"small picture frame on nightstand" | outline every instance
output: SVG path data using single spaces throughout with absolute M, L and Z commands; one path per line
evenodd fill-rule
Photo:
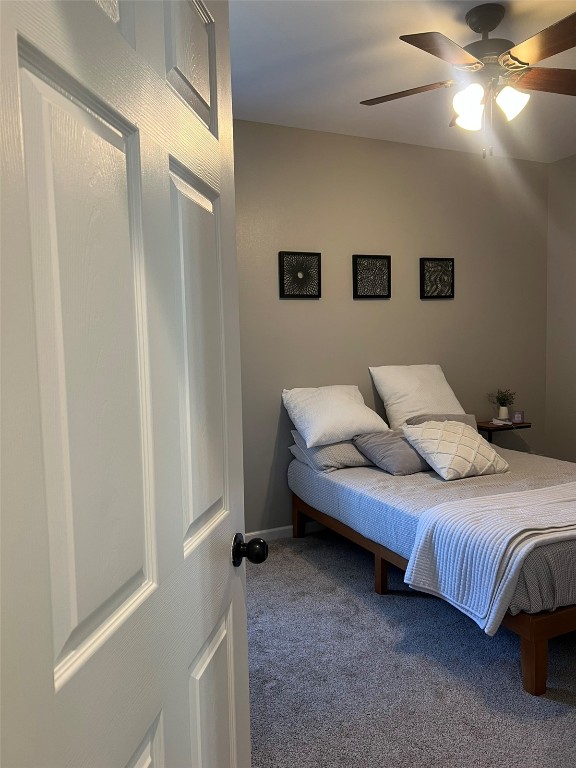
M 524 423 L 524 411 L 520 410 L 515 410 L 512 414 L 512 422 L 516 424 L 520 423 Z

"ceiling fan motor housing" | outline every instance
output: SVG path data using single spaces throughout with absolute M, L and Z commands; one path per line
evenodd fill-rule
M 486 65 L 493 64 L 498 64 L 498 57 L 503 53 L 513 47 L 514 43 L 510 40 L 498 38 L 485 38 L 485 39 L 474 41 L 463 48 Z
M 494 30 L 501 22 L 505 14 L 505 9 L 503 5 L 496 3 L 487 3 L 472 8 L 465 16 L 466 23 L 473 31 L 482 35 L 482 39 L 463 46 L 465 50 L 475 57 L 485 65 L 497 65 L 499 56 L 514 46 L 513 41 L 497 38 L 488 39 L 488 33 Z
M 478 82 L 487 90 L 505 84 L 507 77 L 510 73 L 499 63 L 498 59 L 499 55 L 513 46 L 512 42 L 508 40 L 495 38 L 477 41 L 463 48 L 469 52 L 485 65 L 477 71 L 463 73 L 458 79 L 467 82 Z
M 506 70 L 497 62 L 500 55 L 514 46 L 514 42 L 504 38 L 489 38 L 488 33 L 494 30 L 501 22 L 505 14 L 505 9 L 503 5 L 495 3 L 487 3 L 473 8 L 466 14 L 465 19 L 467 24 L 474 32 L 482 34 L 482 39 L 474 41 L 463 48 L 484 64 L 484 68 L 476 73 L 478 80 L 485 82 L 497 77 Z

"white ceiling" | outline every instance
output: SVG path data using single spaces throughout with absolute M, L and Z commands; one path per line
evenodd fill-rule
M 480 38 L 464 22 L 465 13 L 480 2 L 455 0 L 230 0 L 231 49 L 234 117 L 238 119 L 394 141 L 450 150 L 478 152 L 488 143 L 494 144 L 494 154 L 549 163 L 576 154 L 576 97 L 534 92 L 526 108 L 511 124 L 502 123 L 491 143 L 482 134 L 447 127 L 452 115 L 451 102 L 455 89 L 440 89 L 373 106 L 360 106 L 359 101 L 454 77 L 452 66 L 398 39 L 398 35 L 437 30 L 462 46 Z M 576 2 L 561 0 L 513 0 L 501 3 L 507 8 L 503 21 L 490 37 L 507 38 L 518 44 L 576 10 Z M 539 66 L 576 69 L 576 48 L 543 61 Z

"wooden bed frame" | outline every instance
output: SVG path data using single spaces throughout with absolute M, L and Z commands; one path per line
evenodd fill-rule
M 576 606 L 561 607 L 553 612 L 546 611 L 536 614 L 520 613 L 514 616 L 508 613 L 504 617 L 502 624 L 520 636 L 521 667 L 523 686 L 528 693 L 538 696 L 546 692 L 548 657 L 548 639 L 576 630 Z M 293 537 L 300 538 L 305 535 L 305 526 L 307 518 L 314 520 L 373 553 L 375 568 L 375 591 L 379 594 L 387 594 L 387 566 L 391 564 L 405 571 L 408 563 L 406 559 L 389 549 L 363 536 L 348 526 L 312 507 L 293 493 Z

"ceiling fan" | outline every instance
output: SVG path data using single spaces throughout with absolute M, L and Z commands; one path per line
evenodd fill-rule
M 369 106 L 441 88 L 449 88 L 456 84 L 464 84 L 468 86 L 457 93 L 453 101 L 455 114 L 451 122 L 469 130 L 480 130 L 485 106 L 495 101 L 510 121 L 522 110 L 530 97 L 520 91 L 539 91 L 576 96 L 576 70 L 534 67 L 535 63 L 576 46 L 576 13 L 571 14 L 518 45 L 507 39 L 489 38 L 489 33 L 496 29 L 504 17 L 505 7 L 497 3 L 487 3 L 472 8 L 465 16 L 466 23 L 473 31 L 482 35 L 481 39 L 462 47 L 438 32 L 427 32 L 400 36 L 400 39 L 451 64 L 459 73 L 455 79 L 446 80 L 366 100 L 359 103 Z

